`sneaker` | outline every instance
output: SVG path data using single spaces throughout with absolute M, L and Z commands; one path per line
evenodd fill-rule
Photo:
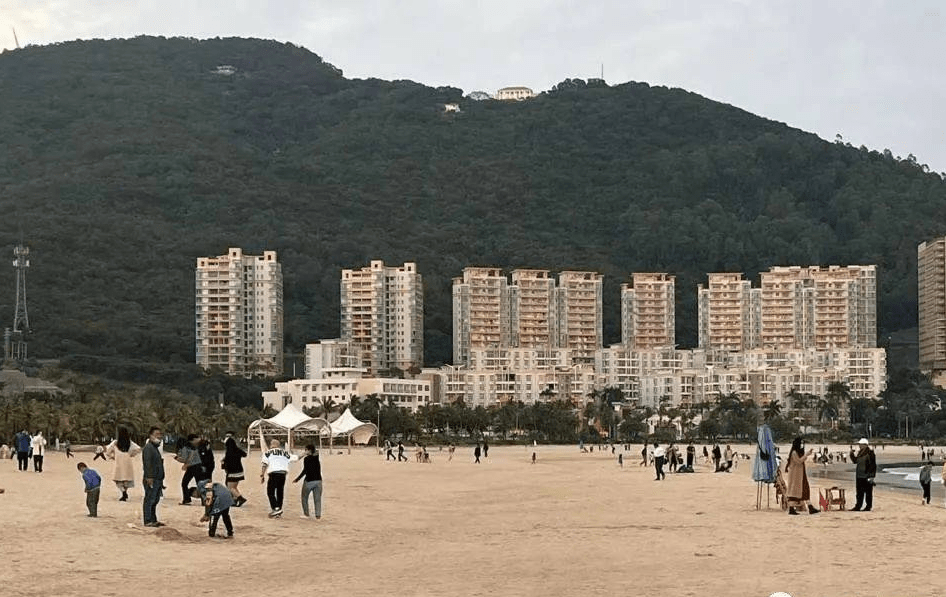
M 790 515 L 799 515 L 799 514 L 795 509 L 794 507 L 790 507 L 788 513 Z
M 144 523 L 144 525 L 142 526 L 149 527 L 157 527 L 159 526 L 157 522 L 147 522 L 149 523 Z
M 273 513 L 275 517 L 276 516 L 280 516 L 283 512 L 283 509 L 281 508 L 276 508 Z
M 821 511 L 811 505 L 810 506 L 809 504 L 808 509 L 809 514 L 817 514 Z
M 227 533 L 223 538 L 228 539 L 232 539 L 233 537 L 233 533 Z
M 300 519 L 310 519 L 310 516 L 304 514 L 299 516 Z

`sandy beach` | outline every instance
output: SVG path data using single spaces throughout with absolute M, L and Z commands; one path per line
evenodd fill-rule
M 750 461 L 741 461 L 736 472 L 716 474 L 701 464 L 695 474 L 668 474 L 666 481 L 654 482 L 653 469 L 638 467 L 640 445 L 632 445 L 622 470 L 610 452 L 580 453 L 577 446 L 538 447 L 538 464 L 530 465 L 531 447 L 493 447 L 481 465 L 472 464 L 472 448 L 459 447 L 453 461 L 433 447 L 431 464 L 385 462 L 373 448 L 356 450 L 350 455 L 322 455 L 325 490 L 322 521 L 300 519 L 299 485 L 287 485 L 286 515 L 268 520 L 264 486 L 258 482 L 258 451 L 247 458 L 248 480 L 242 484 L 249 503 L 233 512 L 235 537 L 231 540 L 209 538 L 198 506 L 180 506 L 180 467 L 167 455 L 167 494 L 157 514 L 169 526 L 155 530 L 141 526 L 141 486 L 132 489 L 130 502 L 120 502 L 111 479 L 112 463 L 92 462 L 92 453 L 76 455 L 101 473 L 104 480 L 98 519 L 87 518 L 81 482 L 74 461 L 50 452 L 42 474 L 17 472 L 15 460 L 0 462 L 0 541 L 6 555 L 0 568 L 3 593 L 66 596 L 120 596 L 156 590 L 164 597 L 191 595 L 309 595 L 319 592 L 353 595 L 621 595 L 766 596 L 782 590 L 796 597 L 848 595 L 939 595 L 943 589 L 932 584 L 932 558 L 943 544 L 938 525 L 946 520 L 938 461 L 934 470 L 933 505 L 921 506 L 919 486 L 913 493 L 877 487 L 872 513 L 833 512 L 789 517 L 774 504 L 757 512 Z M 878 449 L 879 464 L 917 460 L 917 448 Z M 833 483 L 846 487 L 850 506 L 854 498 L 853 484 L 812 477 L 812 494 Z

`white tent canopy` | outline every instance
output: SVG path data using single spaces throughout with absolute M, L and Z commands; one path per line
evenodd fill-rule
M 314 418 L 307 415 L 295 404 L 289 403 L 278 413 L 272 417 L 255 421 L 248 427 L 247 436 L 250 441 L 258 438 L 261 442 L 261 450 L 266 451 L 268 442 L 272 439 L 278 439 L 283 442 L 287 449 L 291 450 L 296 441 L 318 436 L 321 442 L 321 437 L 332 432 L 331 425 L 323 418 Z
M 353 443 L 365 445 L 378 433 L 378 429 L 375 424 L 358 420 L 355 416 L 351 414 L 350 409 L 346 409 L 338 418 L 331 422 L 330 430 L 332 438 L 348 436 Z

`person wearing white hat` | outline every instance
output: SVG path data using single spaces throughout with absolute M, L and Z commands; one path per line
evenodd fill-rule
M 861 438 L 858 443 L 859 448 L 856 454 L 852 447 L 850 454 L 851 461 L 856 464 L 856 503 L 852 511 L 870 511 L 872 507 L 872 497 L 874 481 L 876 474 L 876 460 L 875 455 L 866 438 Z

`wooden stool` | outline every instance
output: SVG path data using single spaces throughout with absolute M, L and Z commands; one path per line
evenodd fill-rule
M 843 511 L 846 508 L 845 489 L 834 486 L 825 490 L 824 501 L 824 510 L 830 510 L 832 505 L 838 506 L 838 509 Z

